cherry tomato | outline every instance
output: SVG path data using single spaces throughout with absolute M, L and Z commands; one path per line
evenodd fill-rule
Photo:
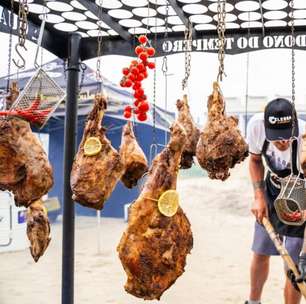
M 124 112 L 124 117 L 128 119 L 131 117 L 132 113 L 127 111 Z
M 138 115 L 140 113 L 138 108 L 134 109 L 134 114 Z
M 148 102 L 144 101 L 142 101 L 138 106 L 139 110 L 142 112 L 147 112 L 149 110 L 149 106 Z
M 132 107 L 130 106 L 126 106 L 124 110 L 126 112 L 131 112 L 132 111 Z
M 145 67 L 143 63 L 139 63 L 138 66 L 138 70 L 141 72 L 145 71 L 146 68 Z
M 132 67 L 131 69 L 131 73 L 135 75 L 139 74 L 139 69 L 136 67 Z
M 133 82 L 136 80 L 137 76 L 133 74 L 130 73 L 128 76 L 128 80 L 129 79 Z
M 147 37 L 145 35 L 141 35 L 141 37 L 140 35 L 138 39 L 139 43 L 144 44 L 148 41 Z
M 123 87 L 127 86 L 125 85 L 125 81 L 123 80 L 120 81 L 120 86 Z
M 148 47 L 150 48 L 146 48 L 148 49 L 146 50 L 148 55 L 150 56 L 150 57 L 155 55 L 155 49 L 152 47 Z
M 136 81 L 133 86 L 134 91 L 135 90 L 139 90 L 137 89 L 141 88 L 141 83 L 137 81 Z
M 146 113 L 139 113 L 137 116 L 137 117 L 139 121 L 143 121 L 147 120 L 147 116 Z
M 134 96 L 137 100 L 138 99 L 141 97 L 138 92 L 138 91 L 139 90 L 135 91 Z
M 138 99 L 137 98 L 134 102 L 134 104 L 137 108 L 138 106 L 141 101 Z
M 144 48 L 140 46 L 138 46 L 135 48 L 135 52 L 137 56 L 138 55 L 145 50 L 144 49 Z
M 126 88 L 127 87 L 131 87 L 132 85 L 133 84 L 131 79 L 127 79 L 125 83 Z
M 124 75 L 128 75 L 129 73 L 129 69 L 127 68 L 123 68 L 122 72 Z
M 136 92 L 138 95 L 140 97 L 144 95 L 144 90 L 141 88 L 139 88 Z
M 138 61 L 136 60 L 132 60 L 131 62 L 131 66 L 134 66 L 138 64 Z
M 137 80 L 140 81 L 142 81 L 144 78 L 144 74 L 143 73 L 139 73 L 137 76 Z
M 147 71 L 144 71 L 143 73 L 145 79 L 146 77 L 147 79 L 148 75 Z
M 139 57 L 143 62 L 147 60 L 148 58 L 148 54 L 144 52 L 143 52 L 139 54 Z
M 149 69 L 154 69 L 155 67 L 155 63 L 153 62 L 148 62 L 147 66 L 148 66 Z

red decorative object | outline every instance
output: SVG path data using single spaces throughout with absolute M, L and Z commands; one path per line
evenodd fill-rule
M 155 55 L 155 49 L 149 45 L 148 38 L 144 35 L 140 35 L 138 40 L 141 45 L 135 46 L 135 53 L 139 60 L 132 60 L 128 68 L 122 68 L 123 77 L 120 82 L 120 86 L 125 87 L 130 87 L 134 90 L 134 94 L 135 99 L 132 106 L 126 106 L 124 110 L 124 118 L 129 119 L 134 113 L 139 121 L 143 121 L 147 120 L 147 113 L 150 107 L 147 101 L 147 97 L 144 93 L 141 82 L 148 76 L 147 68 L 151 69 L 155 69 L 155 62 L 149 62 L 148 58 Z

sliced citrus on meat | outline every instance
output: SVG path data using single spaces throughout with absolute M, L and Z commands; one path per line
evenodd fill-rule
M 166 216 L 171 217 L 176 214 L 177 211 L 179 206 L 179 198 L 178 194 L 176 190 L 168 190 L 163 193 L 158 200 L 158 208 L 161 213 Z
M 84 154 L 87 156 L 92 156 L 97 154 L 101 151 L 102 147 L 102 145 L 100 139 L 97 137 L 90 137 L 85 141 L 84 148 Z

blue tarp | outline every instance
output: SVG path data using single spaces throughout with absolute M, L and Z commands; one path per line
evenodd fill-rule
M 40 132 L 49 133 L 49 159 L 53 167 L 54 173 L 54 186 L 49 192 L 50 197 L 57 196 L 62 204 L 63 190 L 63 170 L 64 136 L 64 126 L 65 106 L 63 102 L 56 111 L 54 115 Z M 103 81 L 103 87 L 108 98 L 108 108 L 102 123 L 107 130 L 106 134 L 115 148 L 120 147 L 122 127 L 127 121 L 123 118 L 123 110 L 126 105 L 132 103 L 133 97 L 129 91 L 125 90 L 105 79 Z M 153 126 L 154 122 L 152 108 L 149 114 L 149 119 L 144 123 L 135 122 L 134 126 L 135 134 L 138 141 L 149 161 L 150 157 L 150 149 L 153 143 L 157 142 L 159 151 L 165 143 L 166 133 L 174 118 L 174 113 L 168 112 L 156 106 L 155 119 L 155 129 Z M 94 71 L 87 67 L 84 73 L 84 78 L 81 90 L 81 97 L 78 108 L 78 128 L 77 143 L 80 143 L 83 133 L 86 118 L 92 107 L 94 94 L 100 90 L 100 84 L 95 81 L 95 75 Z M 123 217 L 124 213 L 123 205 L 133 201 L 139 195 L 139 188 L 129 189 L 125 188 L 121 182 L 119 182 L 108 201 L 107 201 L 101 215 L 112 217 Z M 66 86 L 66 82 L 63 62 L 57 59 L 43 66 L 44 70 L 60 85 L 64 88 Z M 35 71 L 34 69 L 19 74 L 18 84 L 21 89 L 23 88 Z M 77 214 L 82 215 L 96 215 L 96 210 L 83 207 L 77 204 L 76 207 Z M 0 89 L 6 90 L 6 78 L 0 78 Z M 11 79 L 16 78 L 16 75 L 12 75 Z M 153 142 L 153 137 L 157 139 Z

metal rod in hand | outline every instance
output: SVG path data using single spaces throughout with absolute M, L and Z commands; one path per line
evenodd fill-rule
M 277 234 L 276 234 L 274 229 L 272 225 L 268 219 L 264 217 L 262 222 L 265 228 L 276 248 L 279 253 L 287 265 L 287 266 L 293 273 L 296 279 L 300 275 L 294 262 L 286 249 L 283 245 Z M 304 297 L 306 300 L 306 285 L 303 283 L 297 283 L 298 286 L 301 292 L 301 293 Z
M 64 153 L 64 183 L 63 187 L 64 192 L 63 199 L 63 229 L 62 252 L 62 304 L 74 304 L 74 245 L 75 223 L 75 214 L 74 203 L 72 199 L 72 193 L 70 185 L 70 176 L 73 162 L 76 151 L 77 125 L 78 88 L 80 65 L 80 48 L 81 36 L 78 34 L 74 33 L 69 37 L 68 58 L 67 94 L 65 120 Z

